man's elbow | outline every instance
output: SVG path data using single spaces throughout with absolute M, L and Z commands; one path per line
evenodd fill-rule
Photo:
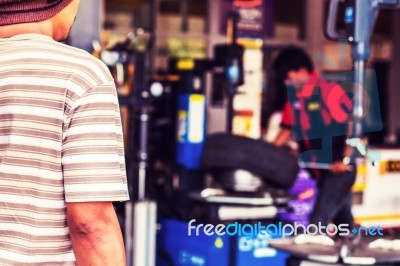
M 69 222 L 70 235 L 74 243 L 77 241 L 86 246 L 92 248 L 106 244 L 106 240 L 108 235 L 111 230 L 111 224 L 105 221 L 98 220 L 92 221 Z
M 99 221 L 95 223 L 93 222 L 71 222 L 71 221 L 67 224 L 69 225 L 70 235 L 72 235 L 75 237 L 82 238 L 90 240 L 91 239 L 95 240 L 96 236 L 102 235 L 102 234 L 105 230 L 106 225 L 101 223 Z
M 105 206 L 93 206 L 89 203 L 81 205 L 83 203 L 77 203 L 73 205 L 69 204 L 67 208 L 67 221 L 71 237 L 76 239 L 83 240 L 89 242 L 93 245 L 100 244 L 109 233 L 113 232 L 114 228 L 118 225 L 114 210 L 111 203 L 110 203 Z

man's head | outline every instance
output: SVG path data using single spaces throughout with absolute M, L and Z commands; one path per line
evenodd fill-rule
M 52 36 L 56 40 L 62 40 L 66 39 L 74 21 L 78 8 L 80 0 L 4 0 L 0 0 L 0 27 L 12 33 L 14 28 L 17 34 L 22 33 L 37 33 L 35 29 L 40 29 L 40 31 Z M 26 28 L 25 32 L 20 30 Z
M 298 47 L 293 46 L 289 46 L 289 47 L 282 49 L 277 57 L 274 62 L 273 68 L 277 76 L 278 80 L 285 81 L 283 80 L 290 79 L 303 78 L 310 75 L 314 71 L 314 67 L 312 62 L 308 54 L 302 49 Z

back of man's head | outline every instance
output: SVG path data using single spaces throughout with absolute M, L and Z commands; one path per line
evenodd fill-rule
M 278 79 L 282 80 L 286 79 L 286 77 L 289 71 L 298 71 L 301 69 L 306 69 L 309 73 L 313 72 L 314 68 L 313 64 L 308 54 L 301 48 L 294 46 L 290 46 L 281 50 L 274 62 L 273 67 Z
M 26 23 L 38 22 L 46 20 L 52 18 L 60 12 L 74 0 L 0 0 L 0 26 L 19 24 Z

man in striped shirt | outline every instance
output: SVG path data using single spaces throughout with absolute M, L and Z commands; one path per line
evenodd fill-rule
M 57 42 L 66 38 L 73 23 L 80 0 L 0 0 L 0 265 L 125 265 L 125 256 L 121 231 L 111 202 L 128 200 L 120 116 L 114 81 L 105 65 L 85 52 Z

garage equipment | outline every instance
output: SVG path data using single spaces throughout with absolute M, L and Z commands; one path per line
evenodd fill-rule
M 236 34 L 237 14 L 233 13 L 229 16 L 228 29 L 229 43 L 216 46 L 214 50 L 215 60 L 200 60 L 188 59 L 170 60 L 169 73 L 179 77 L 175 85 L 179 92 L 177 146 L 176 162 L 178 166 L 175 171 L 179 177 L 177 184 L 178 192 L 173 206 L 178 209 L 184 204 L 185 215 L 177 216 L 187 220 L 196 219 L 200 222 L 220 223 L 256 221 L 272 222 L 283 212 L 289 212 L 288 203 L 294 198 L 287 191 L 293 184 L 299 170 L 296 158 L 286 151 L 261 141 L 232 135 L 233 109 L 233 100 L 239 86 L 243 84 L 243 58 L 244 48 L 236 42 Z M 251 265 L 283 265 L 286 255 L 268 247 L 269 239 L 255 238 L 248 242 L 241 238 L 226 238 L 201 237 L 194 239 L 187 236 L 187 222 L 174 220 L 170 217 L 161 222 L 158 258 L 166 265 L 230 265 L 234 266 Z M 213 73 L 214 89 L 222 89 L 226 97 L 227 107 L 227 128 L 225 134 L 216 134 L 205 137 L 205 103 L 204 94 L 205 73 L 211 69 Z M 200 182 L 204 180 L 213 180 L 204 185 Z M 204 170 L 211 174 L 204 179 Z
M 191 193 L 191 197 L 201 204 L 199 206 L 207 206 L 207 216 L 217 220 L 246 219 L 275 219 L 280 212 L 288 211 L 287 205 L 293 198 L 287 191 L 295 182 L 299 169 L 296 158 L 287 151 L 263 141 L 232 135 L 228 133 L 221 133 L 208 136 L 202 154 L 202 168 L 212 176 L 216 189 L 208 188 L 200 192 Z M 248 211 L 243 210 L 248 207 Z
M 151 94 L 150 90 L 151 86 L 149 77 L 150 63 L 149 52 L 153 43 L 153 37 L 142 29 L 138 29 L 130 34 L 124 42 L 117 44 L 108 50 L 101 53 L 101 58 L 109 67 L 114 76 L 119 96 L 119 101 L 121 108 L 124 133 L 127 137 L 125 141 L 126 149 L 126 161 L 130 201 L 125 203 L 124 235 L 127 260 L 127 265 L 144 266 L 155 266 L 156 216 L 157 208 L 156 203 L 147 199 L 146 194 L 146 181 L 149 165 L 149 125 L 152 111 Z M 127 111 L 123 113 L 125 107 Z
M 368 236 L 355 236 L 355 237 L 346 239 L 346 238 L 337 240 L 333 246 L 325 246 L 318 244 L 302 244 L 304 245 L 295 244 L 293 239 L 275 240 L 270 243 L 271 247 L 287 252 L 292 255 L 291 263 L 287 266 L 295 265 L 297 266 L 304 265 L 300 262 L 309 262 L 318 263 L 317 265 L 391 265 L 399 265 L 400 257 L 400 250 L 387 249 L 381 248 L 372 248 L 370 244 L 380 238 Z M 394 234 L 383 237 L 389 243 L 398 237 L 395 232 Z
M 348 137 L 347 144 L 355 150 L 353 154 L 353 160 L 358 156 L 367 157 L 367 146 L 361 138 L 364 132 L 363 125 L 363 120 L 366 114 L 364 104 L 365 64 L 370 55 L 370 39 L 374 24 L 380 8 L 396 8 L 400 4 L 395 0 L 330 0 L 329 11 L 326 32 L 328 38 L 338 41 L 347 40 L 352 46 L 352 53 L 354 73 L 354 95 L 353 118 Z M 271 246 L 280 250 L 288 252 L 293 256 L 288 262 L 287 266 L 316 265 L 399 265 L 400 259 L 400 251 L 394 250 L 372 248 L 368 245 L 378 238 L 374 237 L 366 237 L 354 236 L 356 237 L 340 239 L 330 246 L 323 246 L 316 244 L 309 244 L 301 245 L 295 244 L 293 239 L 285 240 L 277 240 L 272 242 Z M 335 30 L 338 8 L 340 1 L 346 4 L 345 12 L 346 34 L 340 34 Z M 392 236 L 393 240 L 398 236 Z
M 288 204 L 293 198 L 293 196 L 282 190 L 272 189 L 268 189 L 255 193 L 237 193 L 215 188 L 206 188 L 199 193 L 193 192 L 191 195 L 192 199 L 196 200 L 197 202 L 196 208 L 198 217 L 202 219 L 215 222 L 226 221 L 262 220 L 269 219 L 276 219 L 279 213 L 289 212 Z
M 201 206 L 211 206 L 214 211 L 210 211 L 207 215 L 212 218 L 229 220 L 228 217 L 242 219 L 251 218 L 275 218 L 281 207 L 286 205 L 291 198 L 284 190 L 289 188 L 293 185 L 299 169 L 295 157 L 290 155 L 285 151 L 265 142 L 244 137 L 232 135 L 232 127 L 234 115 L 234 109 L 233 102 L 239 86 L 244 85 L 244 70 L 243 63 L 244 47 L 237 42 L 238 29 L 237 25 L 239 16 L 237 12 L 233 11 L 229 13 L 227 25 L 227 44 L 216 45 L 214 49 L 213 72 L 213 90 L 223 90 L 226 97 L 227 109 L 227 115 L 226 120 L 227 126 L 225 134 L 214 134 L 207 137 L 202 154 L 201 163 L 202 169 L 209 173 L 214 181 L 216 189 L 209 187 L 203 191 L 191 193 L 191 197 L 197 201 Z M 245 212 L 242 208 L 249 208 L 249 212 Z M 250 216 L 250 207 L 254 214 Z M 284 202 L 276 203 L 284 198 Z
M 288 187 L 292 186 L 298 172 L 297 160 L 286 151 L 261 141 L 233 135 L 228 133 L 208 136 L 203 150 L 201 164 L 203 170 L 224 169 L 218 177 L 214 175 L 215 186 L 209 186 L 205 189 L 189 193 L 189 199 L 194 203 L 189 211 L 189 220 L 181 221 L 166 219 L 161 222 L 161 226 L 158 243 L 158 265 L 230 265 L 234 266 L 251 265 L 267 265 L 284 266 L 284 262 L 287 255 L 269 247 L 270 238 L 256 237 L 252 240 L 245 237 L 207 237 L 203 236 L 194 238 L 187 235 L 187 222 L 191 219 L 195 219 L 200 223 L 208 222 L 213 224 L 228 223 L 235 221 L 242 223 L 250 221 L 261 221 L 266 224 L 275 222 L 279 214 L 290 211 L 287 204 L 294 198 L 287 191 Z M 224 179 L 223 175 L 228 172 L 232 172 Z M 276 173 L 282 180 L 275 178 Z M 241 169 L 234 168 L 240 165 Z M 259 176 L 254 175 L 255 170 Z M 236 181 L 232 180 L 233 175 Z
M 259 140 L 252 139 L 245 137 L 220 133 L 208 136 L 202 155 L 202 167 L 206 170 L 217 171 L 224 180 L 223 185 L 229 185 L 230 182 L 225 178 L 224 171 L 217 170 L 237 169 L 244 170 L 252 173 L 254 177 L 261 177 L 261 182 L 263 186 L 285 189 L 291 188 L 296 179 L 299 169 L 296 157 L 285 150 L 269 143 Z M 231 177 L 235 180 L 235 174 Z M 243 174 L 241 178 L 246 178 Z
M 218 236 L 216 235 L 208 236 L 201 232 L 198 236 L 188 236 L 188 231 L 187 222 L 183 222 L 174 220 L 165 220 L 161 222 L 161 233 L 158 242 L 161 250 L 165 251 L 156 266 L 188 265 L 187 266 L 248 266 L 264 266 L 268 265 L 275 266 L 285 266 L 285 261 L 288 256 L 286 253 L 278 251 L 268 246 L 272 238 L 266 235 L 262 236 L 260 235 L 252 237 L 240 236 L 229 237 L 228 235 Z
M 229 17 L 228 21 L 229 43 L 215 46 L 215 59 L 206 60 L 192 59 L 171 59 L 169 62 L 169 74 L 175 75 L 179 77 L 174 89 L 178 90 L 177 131 L 176 160 L 176 166 L 175 171 L 178 181 L 178 189 L 175 201 L 178 202 L 177 207 L 183 210 L 191 210 L 191 204 L 187 197 L 192 192 L 203 188 L 203 172 L 201 168 L 200 159 L 206 137 L 206 101 L 205 96 L 206 72 L 212 70 L 217 83 L 222 87 L 227 97 L 227 132 L 232 132 L 233 112 L 233 100 L 237 90 L 237 87 L 243 84 L 243 58 L 244 48 L 236 43 L 237 28 L 236 26 L 238 17 L 236 13 L 232 13 Z
M 188 169 L 198 169 L 200 166 L 200 159 L 201 153 L 205 139 L 206 131 L 206 112 L 205 89 L 205 76 L 210 67 L 210 63 L 208 60 L 190 59 L 171 59 L 169 63 L 170 74 L 179 76 L 176 87 L 179 92 L 178 100 L 177 143 L 176 163 Z
M 365 65 L 370 55 L 370 40 L 373 29 L 375 23 L 380 9 L 385 8 L 396 8 L 399 4 L 399 0 L 330 0 L 326 31 L 326 36 L 330 39 L 336 41 L 346 41 L 350 43 L 352 47 L 352 51 L 351 55 L 353 60 L 354 78 L 353 119 L 349 131 L 347 143 L 349 147 L 353 148 L 353 163 L 356 156 L 360 156 L 367 157 L 367 149 L 365 141 L 362 138 L 364 132 L 363 127 L 363 120 L 366 114 L 365 105 Z M 338 8 L 341 1 L 346 4 L 344 21 L 346 25 L 345 34 L 338 33 L 335 28 L 337 19 Z
M 206 139 L 207 122 L 206 115 L 206 101 L 205 92 L 206 74 L 211 66 L 210 60 L 192 59 L 178 59 L 174 58 L 169 60 L 169 75 L 178 77 L 176 81 L 172 83 L 172 88 L 175 92 L 176 104 L 175 110 L 176 114 L 176 135 L 174 139 L 176 150 L 174 163 L 175 181 L 175 189 L 174 206 L 183 214 L 191 210 L 191 204 L 188 198 L 188 194 L 193 191 L 203 187 L 203 177 L 200 165 L 200 159 L 204 143 Z
M 214 48 L 214 83 L 222 87 L 227 97 L 227 116 L 226 120 L 227 126 L 226 130 L 229 134 L 232 132 L 234 112 L 234 97 L 237 92 L 239 86 L 244 85 L 244 69 L 243 64 L 244 46 L 237 44 L 237 32 L 238 14 L 232 11 L 228 17 L 228 24 L 227 29 L 228 43 L 216 45 Z M 222 89 L 220 88 L 212 88 L 215 89 Z
M 398 188 L 400 165 L 400 155 L 397 149 L 383 148 L 370 148 L 369 152 L 380 153 L 380 162 L 374 166 L 369 163 L 364 168 L 360 168 L 360 173 L 365 175 L 364 179 L 360 181 L 360 197 L 359 204 L 354 205 L 352 208 L 352 212 L 356 222 L 364 226 L 369 226 L 380 225 L 383 227 L 392 228 L 396 228 L 400 227 L 400 222 L 399 218 L 400 212 L 400 207 L 398 203 L 400 199 L 399 189 Z

